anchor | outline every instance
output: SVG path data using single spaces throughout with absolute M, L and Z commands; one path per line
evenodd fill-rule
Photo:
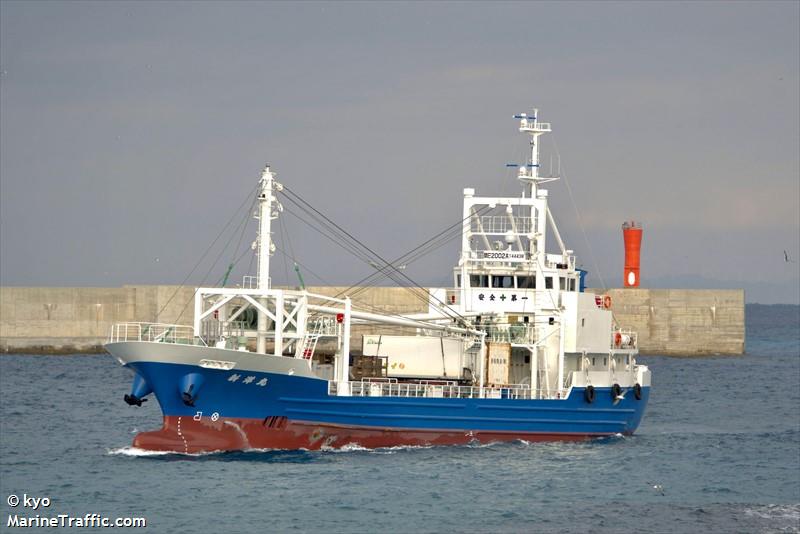
M 145 402 L 149 399 L 143 398 L 152 393 L 153 390 L 141 375 L 136 373 L 132 385 L 131 394 L 124 395 L 124 400 L 128 405 L 141 407 L 143 402 Z
M 145 398 L 140 398 L 134 395 L 125 394 L 124 399 L 127 404 L 133 406 L 137 406 L 141 407 L 143 402 L 147 402 L 149 400 Z
M 204 377 L 198 373 L 191 373 L 182 377 L 179 390 L 181 395 L 181 399 L 184 405 L 191 407 L 194 407 L 197 399 L 198 393 L 204 381 Z
M 182 399 L 183 403 L 187 406 L 194 407 L 194 398 L 192 395 L 192 391 L 194 387 L 193 384 L 189 386 L 189 390 L 182 393 Z

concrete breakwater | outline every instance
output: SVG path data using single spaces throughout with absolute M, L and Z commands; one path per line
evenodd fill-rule
M 637 331 L 640 350 L 642 354 L 684 355 L 688 356 L 722 354 L 732 355 L 743 354 L 745 350 L 745 313 L 744 290 L 654 289 L 627 288 L 604 291 L 612 297 L 612 309 L 619 325 Z
M 0 287 L 0 351 L 9 353 L 73 353 L 100 352 L 113 324 L 124 322 L 192 323 L 194 288 L 171 286 L 125 286 L 116 288 L 86 288 Z M 612 308 L 618 325 L 638 331 L 640 351 L 645 354 L 692 356 L 712 354 L 743 354 L 745 344 L 744 290 L 628 289 L 612 289 L 605 292 L 612 297 Z M 359 291 L 354 303 L 395 313 L 417 313 L 427 311 L 426 305 L 405 288 L 375 287 Z M 312 287 L 308 291 L 335 296 L 348 288 L 341 287 Z

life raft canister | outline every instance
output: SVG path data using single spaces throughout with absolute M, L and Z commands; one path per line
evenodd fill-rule
M 595 399 L 595 390 L 593 386 L 590 385 L 585 388 L 584 393 L 584 397 L 587 403 L 593 403 Z
M 610 309 L 612 304 L 612 300 L 610 295 L 605 295 L 603 298 L 603 307 L 606 309 Z
M 642 388 L 640 384 L 636 383 L 633 388 L 634 394 L 636 400 L 641 400 L 642 396 Z

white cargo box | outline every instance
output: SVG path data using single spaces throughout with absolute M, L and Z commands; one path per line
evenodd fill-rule
M 475 354 L 465 352 L 464 341 L 460 339 L 432 336 L 364 335 L 362 341 L 362 353 L 366 356 L 387 356 L 388 377 L 401 378 L 417 378 L 457 380 L 465 378 L 464 367 L 478 374 L 474 367 Z

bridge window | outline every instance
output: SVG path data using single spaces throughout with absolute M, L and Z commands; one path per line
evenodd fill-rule
M 536 276 L 517 276 L 517 287 L 521 289 L 536 289 Z
M 513 276 L 492 276 L 492 287 L 497 288 L 514 288 L 513 281 Z
M 553 277 L 545 277 L 545 288 L 548 289 L 553 289 Z
M 575 279 L 570 279 L 569 282 L 569 291 L 570 291 L 574 292 L 575 290 L 576 283 Z
M 559 286 L 562 291 L 566 289 L 566 280 L 564 277 L 560 277 L 559 280 Z
M 489 287 L 489 275 L 470 275 L 470 287 Z

